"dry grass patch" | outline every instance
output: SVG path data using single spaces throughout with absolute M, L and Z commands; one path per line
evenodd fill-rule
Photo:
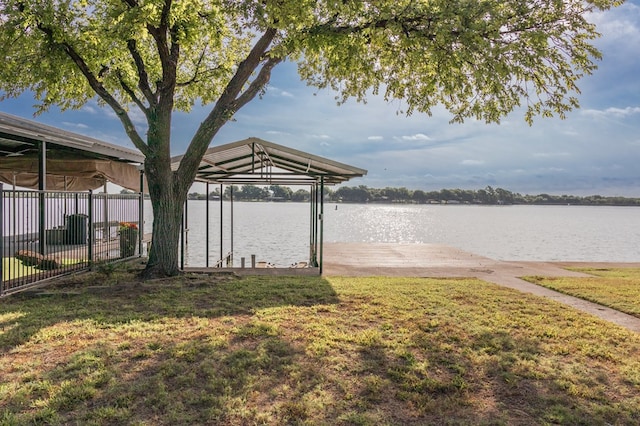
M 640 338 L 636 334 L 543 299 L 525 295 L 477 280 L 445 280 L 412 278 L 228 277 L 186 276 L 141 284 L 124 271 L 109 275 L 82 275 L 41 294 L 16 294 L 0 303 L 0 424 L 165 424 L 362 424 L 637 424 L 640 420 Z
M 524 279 L 539 285 L 570 295 L 594 302 L 640 318 L 640 268 L 574 268 L 574 270 L 594 275 L 594 277 L 583 278 L 567 277 L 560 278 L 534 277 L 525 277 Z

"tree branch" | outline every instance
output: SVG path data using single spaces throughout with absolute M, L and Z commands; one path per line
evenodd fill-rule
M 249 87 L 241 94 L 238 97 L 232 105 L 233 110 L 237 111 L 249 102 L 254 99 L 257 94 L 266 86 L 270 79 L 272 69 L 283 60 L 281 58 L 269 58 L 262 67 L 256 78 L 251 83 Z
M 157 98 L 150 88 L 145 64 L 137 48 L 136 40 L 132 39 L 127 41 L 127 47 L 135 63 L 138 75 L 138 86 L 149 103 L 150 106 L 154 106 L 157 102 Z
M 158 95 L 165 98 L 172 97 L 175 87 L 175 82 L 176 72 L 180 48 L 180 44 L 177 38 L 177 34 L 176 27 L 169 28 L 169 19 L 170 9 L 172 2 L 171 0 L 165 0 L 161 14 L 160 22 L 158 27 L 154 27 L 150 24 L 147 24 L 147 30 L 155 40 L 162 69 L 162 78 L 157 84 L 157 89 L 160 93 Z M 171 46 L 169 46 L 169 33 L 171 36 Z
M 160 28 L 163 29 L 167 29 L 169 26 L 169 19 L 170 11 L 172 3 L 172 0 L 165 0 L 161 14 L 160 23 Z
M 148 115 L 149 110 L 136 95 L 135 93 L 128 85 L 125 81 L 120 71 L 115 71 L 121 86 L 123 89 L 129 96 L 136 105 L 147 115 Z
M 260 63 L 264 55 L 276 34 L 277 30 L 273 28 L 268 28 L 251 50 L 246 59 L 242 61 L 239 65 L 235 75 L 230 81 L 216 105 L 223 104 L 230 105 L 237 97 L 247 81 Z
M 200 73 L 200 67 L 204 58 L 206 54 L 207 49 L 205 47 L 201 53 L 196 64 L 193 76 L 188 80 L 184 82 L 178 82 L 175 84 L 179 87 L 183 87 L 199 81 L 198 77 Z
M 269 79 L 271 69 L 282 59 L 269 58 L 255 80 L 261 79 L 265 81 L 260 86 L 258 82 L 253 82 L 247 90 L 247 94 L 239 95 L 251 75 L 263 60 L 264 56 L 277 33 L 276 28 L 268 28 L 256 43 L 245 59 L 240 63 L 234 75 L 206 119 L 201 124 L 195 134 L 182 160 L 178 169 L 174 174 L 182 185 L 191 185 L 191 179 L 195 174 L 201 159 L 212 139 L 220 128 L 229 120 L 242 105 L 250 100 L 251 91 L 255 91 L 254 97 Z
M 37 21 L 37 28 L 43 32 L 48 37 L 49 41 L 52 45 L 61 47 L 64 51 L 75 64 L 87 80 L 90 86 L 114 111 L 122 123 L 127 134 L 138 149 L 145 155 L 147 155 L 148 150 L 146 145 L 138 133 L 134 125 L 126 111 L 96 77 L 82 57 L 73 47 L 70 43 L 66 41 L 58 42 L 54 40 L 52 29 L 45 26 L 41 23 Z
M 356 26 L 350 25 L 335 25 L 337 20 L 333 19 L 323 24 L 310 28 L 306 32 L 309 34 L 320 34 L 326 32 L 337 34 L 355 34 L 363 32 L 366 29 L 381 29 L 388 28 L 391 24 L 400 25 L 407 37 L 410 33 L 421 32 L 423 36 L 428 36 L 424 32 L 425 28 L 419 28 L 426 25 L 428 29 L 433 21 L 433 17 L 425 15 L 420 16 L 408 17 L 401 19 L 397 17 L 390 19 L 383 19 L 366 22 Z M 431 39 L 435 38 L 435 34 L 427 34 Z

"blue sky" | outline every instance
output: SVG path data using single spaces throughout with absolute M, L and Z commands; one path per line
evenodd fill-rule
M 275 69 L 267 93 L 244 108 L 221 131 L 213 141 L 213 146 L 254 136 L 369 170 L 368 175 L 347 183 L 378 188 L 389 186 L 428 190 L 447 188 L 480 189 L 488 185 L 526 194 L 543 193 L 585 195 L 596 194 L 640 197 L 640 0 L 633 0 L 617 8 L 590 16 L 603 36 L 595 42 L 604 55 L 596 72 L 579 83 L 581 108 L 569 114 L 566 120 L 536 118 L 532 127 L 526 124 L 522 110 L 514 111 L 497 126 L 469 120 L 462 124 L 449 124 L 450 115 L 442 109 L 436 108 L 432 117 L 418 114 L 408 117 L 398 113 L 403 107 L 402 102 L 386 103 L 380 98 L 370 97 L 366 105 L 351 101 L 337 107 L 334 93 L 326 90 L 319 91 L 300 82 L 294 64 L 284 64 Z M 120 145 L 132 147 L 114 114 L 91 103 L 80 110 L 61 113 L 53 110 L 37 117 L 37 121 Z M 174 115 L 172 154 L 182 154 L 191 136 L 208 111 L 208 107 L 197 107 L 190 114 L 178 113 Z M 18 98 L 0 102 L 0 111 L 33 119 L 33 99 L 26 94 Z

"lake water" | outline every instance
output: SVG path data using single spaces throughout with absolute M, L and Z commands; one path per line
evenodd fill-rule
M 499 260 L 552 261 L 587 261 L 640 262 L 640 207 L 563 206 L 486 206 L 464 205 L 394 205 L 338 204 L 327 203 L 324 208 L 324 242 L 436 243 L 455 247 L 465 251 Z M 267 261 L 280 266 L 288 266 L 296 261 L 309 260 L 310 208 L 307 203 L 265 203 L 235 202 L 233 206 L 234 230 L 233 240 L 235 265 L 239 265 L 240 257 L 245 257 L 249 264 L 252 253 L 256 255 L 256 261 Z M 206 205 L 205 201 L 190 201 L 188 207 L 188 233 L 185 263 L 189 266 L 205 266 L 205 235 Z M 210 202 L 209 262 L 212 266 L 220 257 L 220 202 Z M 224 202 L 222 212 L 224 220 L 222 253 L 230 252 L 230 203 Z M 148 233 L 151 223 L 150 206 L 146 210 Z

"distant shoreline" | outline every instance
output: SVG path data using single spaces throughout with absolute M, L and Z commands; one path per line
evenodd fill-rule
M 497 204 L 481 203 L 476 203 L 446 202 L 420 203 L 408 201 L 369 201 L 367 202 L 335 200 L 325 200 L 325 205 L 330 204 L 338 205 L 345 204 L 380 205 L 422 205 L 445 206 L 493 206 L 491 207 L 502 206 L 506 207 L 513 206 L 541 206 L 592 207 L 640 207 L 640 203 L 630 204 L 609 204 L 603 203 L 599 204 L 593 203 L 574 204 L 570 203 L 565 204 L 561 203 L 501 203 Z M 234 202 L 265 203 L 308 203 L 310 200 L 282 200 L 260 199 L 234 199 Z M 204 194 L 200 194 L 203 198 L 189 198 L 188 201 L 207 201 Z M 209 199 L 210 202 L 219 202 L 221 198 L 218 197 Z M 227 202 L 231 200 L 224 197 L 223 201 Z
M 574 205 L 605 206 L 640 206 L 640 198 L 593 195 L 586 196 L 538 194 L 532 195 L 516 193 L 500 188 L 493 188 L 489 186 L 483 189 L 474 190 L 452 189 L 444 189 L 436 191 L 410 190 L 406 188 L 372 188 L 363 185 L 356 187 L 342 186 L 335 190 L 324 188 L 324 203 L 388 204 L 483 205 L 563 205 L 570 206 Z M 222 195 L 223 199 L 231 199 L 232 193 L 234 200 L 241 201 L 272 202 L 308 202 L 311 198 L 310 191 L 299 189 L 294 192 L 291 188 L 275 185 L 267 187 L 258 187 L 254 185 L 244 185 L 241 187 L 233 186 L 233 191 L 228 186 Z M 189 193 L 188 200 L 203 200 L 207 198 L 206 194 L 194 193 Z M 217 189 L 209 194 L 209 199 L 220 200 L 220 193 Z

